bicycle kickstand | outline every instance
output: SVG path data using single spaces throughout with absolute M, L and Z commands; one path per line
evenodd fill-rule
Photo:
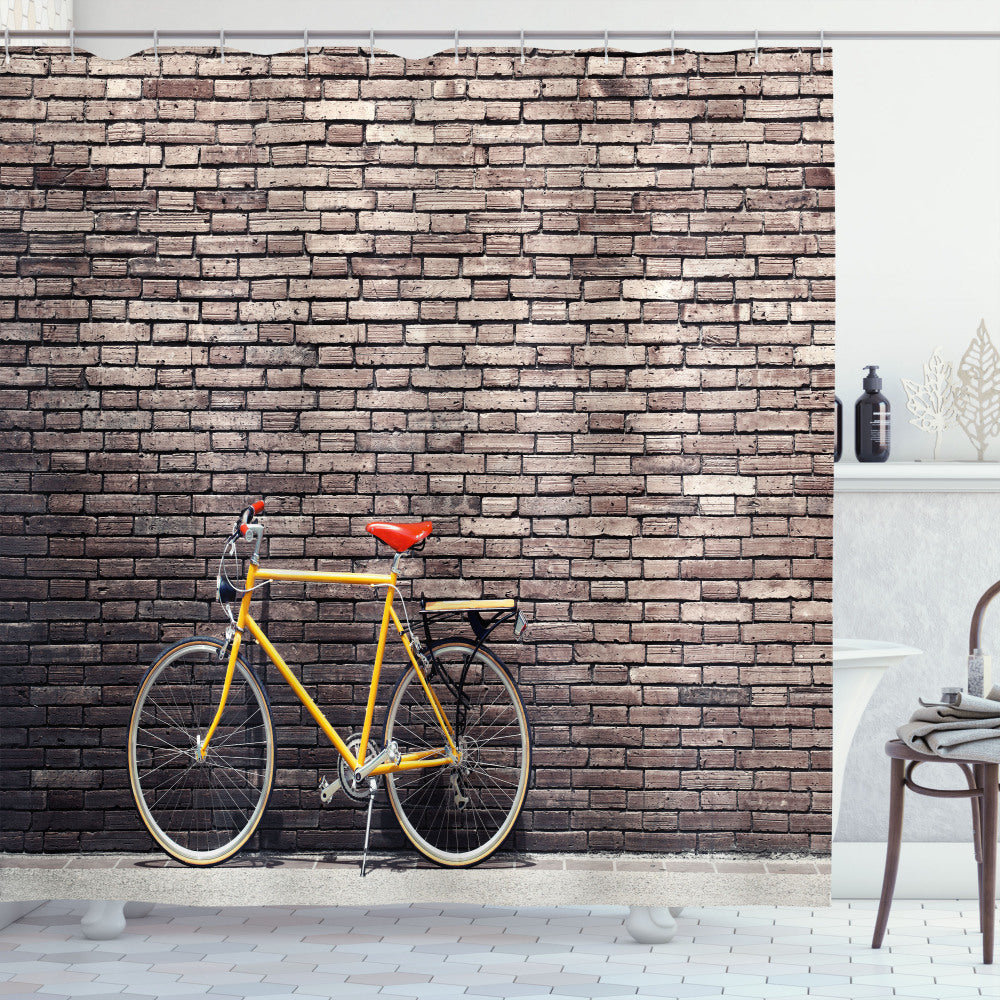
M 361 878 L 365 877 L 366 873 L 366 869 L 367 855 L 369 843 L 370 829 L 373 805 L 377 789 L 377 780 L 373 777 L 369 777 L 369 796 L 364 847 L 361 870 Z

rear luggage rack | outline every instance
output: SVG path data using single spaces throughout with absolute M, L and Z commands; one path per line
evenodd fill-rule
M 520 640 L 527 627 L 527 621 L 522 612 L 518 610 L 516 598 L 500 599 L 469 599 L 421 601 L 421 612 L 428 648 L 432 648 L 434 643 L 431 633 L 431 625 L 450 621 L 467 620 L 476 637 L 474 652 L 480 648 L 488 637 L 498 626 L 514 620 L 514 636 Z

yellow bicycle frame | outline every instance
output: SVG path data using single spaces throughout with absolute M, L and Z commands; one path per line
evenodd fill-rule
M 371 775 L 450 764 L 460 760 L 461 754 L 455 742 L 455 734 L 433 689 L 428 683 L 407 635 L 393 607 L 397 576 L 395 569 L 389 574 L 334 573 L 283 569 L 262 569 L 252 561 L 249 566 L 232 643 L 219 707 L 200 747 L 201 758 L 206 758 L 210 741 L 221 719 L 227 699 L 243 635 L 246 630 L 253 636 L 353 772 L 364 765 L 373 718 L 382 664 L 390 622 L 394 625 L 445 737 L 446 747 L 403 754 L 398 763 L 384 763 L 373 769 Z M 265 581 L 343 584 L 354 586 L 388 587 L 386 595 L 358 755 L 354 755 L 292 672 L 249 611 L 254 586 Z

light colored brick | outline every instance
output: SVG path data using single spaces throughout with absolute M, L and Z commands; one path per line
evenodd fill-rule
M 159 640 L 185 636 L 213 599 L 207 553 L 249 495 L 268 497 L 271 555 L 292 561 L 382 566 L 362 526 L 369 517 L 435 520 L 415 587 L 479 596 L 517 592 L 534 622 L 526 644 L 504 649 L 540 733 L 535 760 L 542 799 L 528 801 L 522 834 L 527 848 L 611 850 L 824 850 L 830 841 L 813 788 L 828 768 L 831 484 L 829 451 L 834 295 L 832 78 L 812 50 L 763 51 L 761 72 L 744 52 L 618 55 L 533 53 L 522 68 L 515 49 L 413 60 L 313 48 L 307 77 L 300 56 L 163 54 L 163 76 L 149 55 L 74 67 L 66 54 L 18 59 L 27 70 L 0 78 L 6 200 L 0 211 L 2 357 L 0 397 L 23 424 L 3 432 L 18 510 L 5 513 L 4 532 L 19 545 L 45 544 L 19 579 L 32 649 L 58 659 L 67 628 L 58 607 L 86 623 L 90 644 L 71 646 L 81 676 L 153 652 Z M 289 631 L 282 648 L 331 701 L 351 711 L 353 680 L 331 683 L 330 661 L 369 662 L 379 605 L 364 603 L 348 628 L 312 602 L 277 598 L 269 606 Z M 88 845 L 118 851 L 135 826 L 129 803 L 96 816 Z M 131 695 L 106 688 L 111 704 L 72 705 L 93 732 Z M 17 837 L 17 850 L 69 849 L 49 828 Z M 330 850 L 357 845 L 355 829 L 323 833 Z M 136 516 L 163 524 L 162 539 L 135 532 Z M 107 588 L 96 598 L 84 588 L 99 564 Z M 164 554 L 172 556 L 173 581 L 156 575 Z M 282 836 L 310 838 L 294 819 Z M 57 515 L 76 535 L 48 530 Z M 136 624 L 136 595 L 149 604 Z

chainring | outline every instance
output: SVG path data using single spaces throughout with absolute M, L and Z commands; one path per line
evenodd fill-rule
M 350 799 L 357 803 L 367 803 L 369 796 L 369 790 L 367 780 L 360 786 L 355 783 L 353 771 L 345 760 L 341 757 L 338 763 L 338 775 L 342 790 Z M 345 741 L 352 754 L 356 757 L 361 744 L 362 737 L 360 733 L 352 733 Z M 369 738 L 366 759 L 369 759 L 378 752 L 374 742 Z

